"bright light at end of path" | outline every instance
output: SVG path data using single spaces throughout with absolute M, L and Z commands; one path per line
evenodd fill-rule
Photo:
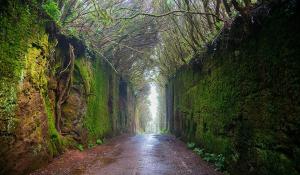
M 151 86 L 150 91 L 150 93 L 148 99 L 149 97 L 150 105 L 149 107 L 150 109 L 152 121 L 150 122 L 150 126 L 149 130 L 152 132 L 157 132 L 157 126 L 155 126 L 159 123 L 157 123 L 158 119 L 157 117 L 158 111 L 158 96 L 157 89 L 156 85 L 151 83 L 150 88 Z

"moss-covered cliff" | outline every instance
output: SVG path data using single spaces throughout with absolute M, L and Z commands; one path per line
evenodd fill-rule
M 166 86 L 167 106 L 167 118 L 168 128 L 171 132 L 203 147 L 208 151 L 225 155 L 229 172 L 235 175 L 245 174 L 260 175 L 300 175 L 299 163 L 300 149 L 299 135 L 300 131 L 300 57 L 299 13 L 295 9 L 295 3 L 283 5 L 279 10 L 276 6 L 276 12 L 270 10 L 270 16 L 266 18 L 254 18 L 253 30 L 247 35 L 243 34 L 244 24 L 240 23 L 241 19 L 237 18 L 227 36 L 221 35 L 217 41 L 216 51 L 212 48 L 202 57 L 198 56 L 194 62 L 181 68 Z M 259 8 L 256 13 L 260 13 Z M 264 8 L 261 12 L 266 12 Z M 244 35 L 248 37 L 243 39 Z
M 81 144 L 85 146 L 96 144 L 96 140 L 121 132 L 126 128 L 134 126 L 134 113 L 129 111 L 134 108 L 133 104 L 126 103 L 124 107 L 119 105 L 121 100 L 126 100 L 130 98 L 134 101 L 132 92 L 125 96 L 119 93 L 121 77 L 114 72 L 101 58 L 87 49 L 81 41 L 60 34 L 54 24 L 40 12 L 35 10 L 33 6 L 15 1 L 7 1 L 5 7 L 1 7 L 0 27 L 1 31 L 0 46 L 0 152 L 0 174 L 25 174 L 47 162 L 67 148 Z M 131 122 L 123 123 L 121 112 L 125 112 Z M 126 91 L 130 91 L 130 87 L 126 86 Z M 127 83 L 124 79 L 122 83 Z

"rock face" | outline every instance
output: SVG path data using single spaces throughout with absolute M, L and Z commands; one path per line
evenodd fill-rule
M 18 95 L 17 109 L 16 114 L 18 122 L 15 132 L 15 139 L 11 145 L 5 158 L 7 162 L 5 164 L 9 165 L 13 165 L 13 169 L 12 174 L 20 174 L 27 171 L 26 170 L 27 167 L 37 168 L 40 163 L 50 158 L 47 151 L 48 130 L 47 115 L 45 111 L 44 102 L 42 97 L 39 91 L 38 92 L 26 78 L 22 83 L 22 89 Z
M 0 144 L 0 174 L 25 174 L 39 167 L 61 153 L 67 148 L 81 144 L 85 147 L 89 145 L 95 145 L 97 140 L 123 132 L 134 132 L 135 120 L 134 112 L 135 98 L 131 89 L 126 80 L 122 78 L 122 82 L 125 86 L 121 86 L 121 75 L 117 75 L 109 65 L 98 56 L 88 52 L 84 45 L 76 39 L 67 37 L 54 30 L 55 26 L 43 19 L 37 17 L 37 13 L 24 4 L 14 1 L 14 3 L 6 3 L 7 7 L 1 7 L 0 25 L 5 27 L 0 30 L 7 35 L 1 35 L 0 42 Z M 68 66 L 71 57 L 75 59 L 71 63 L 73 70 Z M 61 104 L 57 104 L 61 96 Z M 59 112 L 61 118 L 56 118 Z M 119 93 L 126 90 L 126 94 Z
M 299 11 L 297 11 L 295 1 L 275 8 L 258 9 L 257 11 L 263 12 L 253 16 L 253 23 L 246 32 L 242 19 L 236 18 L 230 30 L 226 28 L 217 40 L 208 47 L 208 52 L 198 56 L 188 65 L 182 67 L 168 83 L 166 87 L 167 113 L 167 127 L 173 133 L 191 142 L 195 142 L 210 152 L 225 154 L 228 171 L 234 175 L 247 174 L 256 175 L 296 175 L 300 174 L 299 164 L 300 148 L 299 136 L 300 130 L 300 58 Z M 260 14 L 269 14 L 266 18 L 265 16 Z

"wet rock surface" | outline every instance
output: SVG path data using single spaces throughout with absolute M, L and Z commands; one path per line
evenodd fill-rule
M 81 152 L 76 150 L 72 150 L 57 158 L 47 166 L 31 174 L 32 175 L 63 175 L 67 174 L 78 175 L 219 175 L 220 173 L 215 171 L 213 167 L 202 160 L 190 150 L 187 149 L 185 144 L 172 136 L 164 135 L 139 135 L 133 136 L 123 135 L 113 139 L 106 144 Z

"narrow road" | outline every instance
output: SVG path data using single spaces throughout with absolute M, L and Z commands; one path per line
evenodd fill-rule
M 213 167 L 202 160 L 190 150 L 187 149 L 185 144 L 172 136 L 162 135 L 138 135 L 134 136 L 120 136 L 113 139 L 106 144 L 81 152 L 76 150 L 72 150 L 67 152 L 63 155 L 53 161 L 45 167 L 31 174 L 32 175 L 102 175 L 220 175 L 221 173 L 215 171 Z

